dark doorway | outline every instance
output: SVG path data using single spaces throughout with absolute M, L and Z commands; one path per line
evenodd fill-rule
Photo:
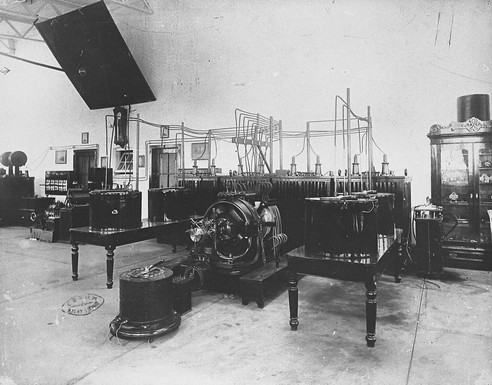
M 178 154 L 179 150 L 177 147 L 167 148 L 162 148 L 152 148 L 151 151 L 152 165 L 151 169 L 150 188 L 164 188 L 175 187 L 177 186 L 178 166 Z
M 90 150 L 74 150 L 74 169 L 75 179 L 78 183 L 78 187 L 84 189 L 88 189 L 88 185 L 90 169 L 96 167 L 97 153 L 97 149 L 92 149 Z

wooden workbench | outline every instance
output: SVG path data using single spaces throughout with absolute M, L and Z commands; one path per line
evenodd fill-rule
M 114 256 L 114 251 L 117 246 L 124 245 L 157 238 L 160 236 L 169 234 L 169 232 L 177 233 L 181 231 L 185 231 L 185 227 L 189 225 L 190 219 L 177 220 L 162 222 L 154 222 L 144 219 L 138 228 L 115 230 L 94 230 L 89 228 L 89 226 L 74 228 L 70 229 L 71 256 L 72 260 L 72 278 L 75 282 L 78 278 L 79 244 L 88 244 L 102 246 L 106 249 L 107 279 L 107 288 L 112 288 L 113 284 Z M 175 251 L 175 245 L 173 245 L 173 251 Z

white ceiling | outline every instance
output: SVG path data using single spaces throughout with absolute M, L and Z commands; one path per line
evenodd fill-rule
M 96 2 L 96 0 L 0 0 L 0 51 L 6 52 L 11 54 L 15 54 L 15 42 L 20 39 L 35 41 L 40 42 L 44 42 L 34 26 L 34 21 L 49 19 Z M 106 5 L 110 11 L 120 8 L 126 8 L 126 10 L 153 14 L 147 0 L 104 0 Z

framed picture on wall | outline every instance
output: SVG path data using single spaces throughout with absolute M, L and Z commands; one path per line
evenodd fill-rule
M 208 160 L 209 156 L 209 152 L 208 143 L 204 142 L 200 143 L 192 143 L 191 146 L 191 154 L 192 160 Z
M 88 144 L 89 142 L 89 132 L 84 132 L 82 133 L 81 142 L 83 144 Z
M 141 167 L 145 167 L 145 155 L 139 155 L 138 162 L 138 166 Z
M 55 153 L 55 164 L 66 164 L 67 162 L 67 150 L 56 150 Z

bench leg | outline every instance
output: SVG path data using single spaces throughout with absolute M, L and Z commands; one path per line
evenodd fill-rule
M 402 241 L 398 244 L 396 259 L 396 269 L 394 278 L 396 283 L 400 283 L 401 282 L 404 265 L 404 250 L 403 252 L 404 245 Z
M 297 274 L 291 269 L 289 273 L 289 300 L 290 318 L 290 322 L 291 330 L 297 330 L 299 322 L 298 319 L 298 287 Z
M 106 252 L 107 262 L 107 284 L 106 284 L 108 289 L 111 289 L 113 285 L 113 280 L 114 260 L 114 253 L 115 247 L 113 246 L 107 246 L 106 248 L 107 254 Z
M 72 277 L 73 281 L 79 280 L 78 279 L 78 264 L 79 252 L 79 248 L 78 244 L 74 242 L 75 243 L 72 243 L 71 251 L 72 267 Z
M 255 300 L 259 308 L 263 308 L 265 304 L 264 301 L 263 285 L 260 283 L 256 283 L 254 284 L 250 282 L 248 283 L 241 283 L 241 291 L 242 305 L 248 305 L 251 300 Z
M 260 308 L 264 308 L 265 303 L 264 298 L 264 289 L 262 284 L 261 284 L 256 287 L 256 302 L 258 307 Z

